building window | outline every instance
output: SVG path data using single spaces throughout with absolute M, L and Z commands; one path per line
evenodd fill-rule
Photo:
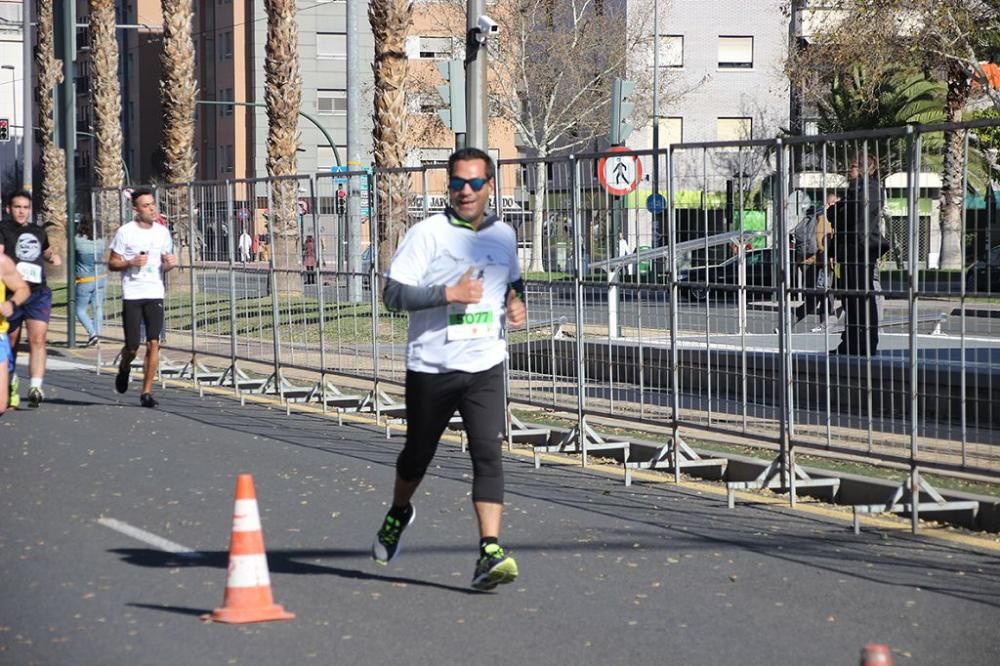
M 734 141 L 747 140 L 752 138 L 752 119 L 748 117 L 721 117 L 717 119 L 717 140 L 722 141 Z
M 747 69 L 753 67 L 753 36 L 719 36 L 719 43 L 718 68 L 723 69 Z
M 445 60 L 452 57 L 454 52 L 453 47 L 453 38 L 446 36 L 415 36 L 407 38 L 406 47 L 408 58 L 415 59 Z
M 233 31 L 227 31 L 220 33 L 219 50 L 219 56 L 221 60 L 231 59 L 233 56 Z
M 684 64 L 684 35 L 660 35 L 658 39 L 659 47 L 659 66 L 665 68 L 683 68 Z
M 659 119 L 659 145 L 661 148 L 669 144 L 677 144 L 683 141 L 683 117 L 660 117 Z M 651 125 L 648 130 L 648 144 L 651 148 L 653 144 L 652 130 L 654 130 Z
M 322 58 L 335 58 L 342 59 L 346 58 L 346 33 L 317 33 L 317 57 Z
M 320 114 L 344 114 L 347 110 L 347 96 L 346 89 L 321 89 L 317 91 L 317 112 Z

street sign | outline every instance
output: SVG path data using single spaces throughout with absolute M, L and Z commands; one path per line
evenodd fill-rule
M 655 215 L 663 212 L 667 206 L 667 200 L 661 193 L 655 193 L 648 196 L 646 202 L 646 207 L 648 211 Z
M 599 159 L 598 166 L 598 176 L 601 184 L 608 193 L 618 196 L 623 196 L 633 192 L 642 176 L 642 167 L 637 157 L 633 155 L 613 155 Z M 611 153 L 630 152 L 628 148 L 620 146 L 615 146 L 608 149 Z
M 348 166 L 342 166 L 334 165 L 330 167 L 330 172 L 336 174 L 341 173 L 348 173 Z M 335 183 L 346 183 L 348 178 L 344 177 L 335 177 L 334 180 Z
M 241 221 L 245 221 L 249 219 L 250 215 L 250 211 L 245 207 L 241 207 L 237 212 L 238 219 Z

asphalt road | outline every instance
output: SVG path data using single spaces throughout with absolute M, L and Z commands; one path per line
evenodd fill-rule
M 1000 548 L 869 529 L 856 538 L 846 522 L 807 512 L 747 503 L 727 511 L 724 497 L 699 487 L 641 483 L 625 489 L 620 480 L 574 466 L 548 465 L 536 471 L 522 455 L 507 457 L 507 503 L 503 540 L 517 558 L 523 574 L 515 583 L 484 595 L 468 588 L 475 557 L 475 525 L 469 501 L 469 463 L 456 445 L 444 445 L 416 499 L 417 520 L 405 535 L 403 553 L 386 568 L 372 564 L 367 551 L 385 508 L 401 438 L 388 439 L 376 428 L 250 405 L 178 389 L 160 390 L 160 410 L 138 408 L 135 386 L 122 398 L 113 393 L 111 376 L 69 369 L 49 371 L 46 404 L 0 417 L 0 503 L 0 662 L 12 664 L 574 664 L 856 664 L 862 644 L 873 641 L 891 645 L 897 664 L 1000 664 L 996 627 L 1000 625 Z M 254 473 L 275 598 L 298 616 L 294 621 L 230 627 L 202 622 L 198 617 L 222 603 L 235 478 L 238 472 Z M 151 537 L 141 540 L 107 527 L 109 518 L 180 545 L 187 555 L 168 554 Z

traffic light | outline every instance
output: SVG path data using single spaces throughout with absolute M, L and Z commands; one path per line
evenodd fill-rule
M 9 125 L 9 120 L 6 118 L 0 118 L 0 142 L 7 142 L 10 140 Z
M 437 67 L 446 80 L 445 84 L 436 86 L 447 108 L 439 109 L 438 113 L 446 127 L 450 128 L 455 134 L 466 134 L 465 72 L 463 60 L 450 60 L 439 63 Z
M 633 130 L 633 126 L 628 119 L 635 107 L 632 97 L 636 84 L 632 81 L 615 78 L 612 85 L 612 91 L 609 136 L 609 140 L 612 145 L 622 145 Z

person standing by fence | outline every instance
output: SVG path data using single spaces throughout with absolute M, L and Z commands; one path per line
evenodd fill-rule
M 845 327 L 840 343 L 833 353 L 852 355 L 872 355 L 876 353 L 879 341 L 880 286 L 878 276 L 878 261 L 881 255 L 880 230 L 882 203 L 882 192 L 876 156 L 869 154 L 867 160 L 867 173 L 861 173 L 858 160 L 853 160 L 850 166 L 848 190 L 844 200 L 836 204 L 830 212 L 835 232 L 835 257 L 840 266 L 840 279 L 839 288 L 843 290 L 843 305 L 845 312 Z
M 515 233 L 510 226 L 484 212 L 493 190 L 495 168 L 492 159 L 482 150 L 466 148 L 451 155 L 448 165 L 450 207 L 412 226 L 399 247 L 386 277 L 385 302 L 390 309 L 409 311 L 406 386 L 407 431 L 405 445 L 397 460 L 392 503 L 372 546 L 372 558 L 385 565 L 398 553 L 400 537 L 415 515 L 411 500 L 435 454 L 438 442 L 457 408 L 462 417 L 473 467 L 472 499 L 479 527 L 480 549 L 471 585 L 478 590 L 491 590 L 500 584 L 512 582 L 518 574 L 517 564 L 499 543 L 504 489 L 501 448 L 506 418 L 503 366 L 506 350 L 502 318 L 513 328 L 523 325 L 526 318 Z
M 75 284 L 76 316 L 88 334 L 87 347 L 97 344 L 103 322 L 103 304 L 106 288 L 106 264 L 105 253 L 106 247 L 104 239 L 95 233 L 93 219 L 87 214 L 82 214 L 77 224 L 77 235 L 75 239 Z M 93 307 L 93 319 L 89 315 L 88 310 Z
M 303 245 L 303 265 L 305 269 L 304 284 L 315 284 L 316 280 L 316 265 L 317 261 L 316 252 L 316 246 L 312 235 L 307 235 Z

